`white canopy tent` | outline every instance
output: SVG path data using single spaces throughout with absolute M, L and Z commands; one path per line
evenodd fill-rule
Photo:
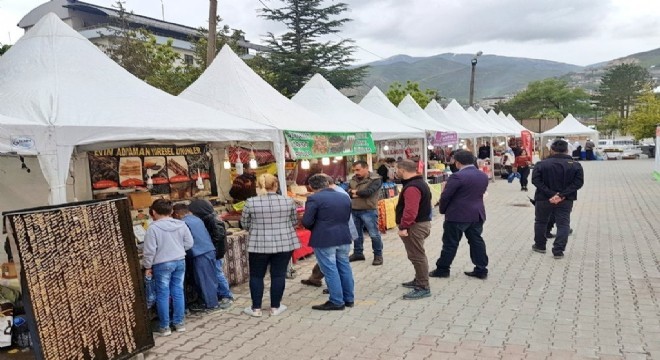
M 474 117 L 467 113 L 463 108 L 456 100 L 452 100 L 445 109 L 448 116 L 455 122 L 462 124 L 469 124 L 470 128 L 474 129 L 472 133 L 468 134 L 464 137 L 473 137 L 473 138 L 486 136 L 490 136 L 498 131 L 489 124 L 484 122 L 478 122 L 477 118 Z
M 598 131 L 590 128 L 582 124 L 574 118 L 572 114 L 568 114 L 564 120 L 556 126 L 551 129 L 546 131 L 541 134 L 542 137 L 554 137 L 563 136 L 580 135 L 591 136 L 597 139 L 598 135 Z
M 415 123 L 411 126 L 430 131 L 440 131 L 447 132 L 451 131 L 458 132 L 446 124 L 443 124 L 433 118 L 424 111 L 417 103 L 409 93 L 399 104 L 398 108 L 401 112 L 415 121 Z
M 451 116 L 436 100 L 431 100 L 424 110 L 428 115 L 440 123 L 457 132 L 459 137 L 466 138 L 472 137 L 480 134 L 481 130 L 474 122 L 467 123 L 465 122 L 461 122 L 459 118 L 455 116 Z
M 465 111 L 469 114 L 477 118 L 482 121 L 494 131 L 492 135 L 495 136 L 505 136 L 517 133 L 516 131 L 511 129 L 507 126 L 508 124 L 508 120 L 506 123 L 500 119 L 496 120 L 492 119 L 483 109 L 484 108 L 479 108 L 479 110 L 476 110 L 471 107 Z
M 386 122 L 369 123 L 365 124 L 372 130 L 372 134 L 384 131 L 389 131 L 386 133 L 382 133 L 379 140 L 408 139 L 425 137 L 425 130 L 414 126 L 414 120 L 402 113 L 378 88 L 374 86 L 359 104 L 361 107 L 386 119 Z
M 4 114 L 42 124 L 48 128 L 49 139 L 39 154 L 39 163 L 50 188 L 50 204 L 67 202 L 66 189 L 72 153 L 76 146 L 103 143 L 103 147 L 149 141 L 202 141 L 207 142 L 241 140 L 250 141 L 272 141 L 277 151 L 282 148 L 276 129 L 200 105 L 171 95 L 151 87 L 133 76 L 111 60 L 95 46 L 51 13 L 45 16 L 13 46 L 0 60 L 0 108 Z
M 283 130 L 323 132 L 361 132 L 368 131 L 366 126 L 338 117 L 330 121 L 322 117 L 285 97 L 272 87 L 257 74 L 225 44 L 212 63 L 198 79 L 178 96 L 225 112 L 271 126 L 279 130 L 280 141 L 284 144 Z M 275 153 L 279 174 L 285 174 L 285 154 L 283 150 Z M 279 176 L 280 187 L 286 190 L 286 180 L 284 176 Z
M 526 128 L 515 119 L 512 114 L 509 114 L 508 113 L 507 118 L 512 125 L 512 127 L 516 128 L 519 132 L 526 131 L 531 131 Z

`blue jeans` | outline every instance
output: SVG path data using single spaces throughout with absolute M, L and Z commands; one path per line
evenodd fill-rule
M 216 266 L 215 267 L 215 272 L 217 279 L 218 284 L 217 291 L 217 295 L 219 299 L 228 298 L 233 299 L 233 295 L 230 290 L 228 282 L 224 274 L 223 269 L 223 259 L 216 259 L 215 262 Z
M 159 328 L 170 328 L 169 303 L 170 297 L 172 298 L 173 308 L 173 316 L 172 323 L 175 325 L 183 325 L 185 313 L 184 288 L 185 261 L 184 259 L 162 263 L 152 265 L 154 279 L 156 283 L 156 301 L 159 320 Z
M 192 258 L 192 262 L 193 274 L 199 295 L 204 302 L 206 308 L 211 309 L 218 306 L 218 297 L 216 292 L 218 287 L 216 276 L 215 261 L 216 256 L 215 251 L 210 251 L 206 253 Z
M 349 261 L 350 244 L 319 248 L 314 248 L 314 252 L 321 270 L 325 276 L 326 283 L 329 291 L 329 301 L 336 305 L 342 305 L 348 302 L 354 302 L 354 281 L 352 271 Z
M 252 302 L 252 309 L 261 309 L 264 289 L 264 278 L 269 266 L 270 268 L 270 276 L 271 280 L 270 291 L 270 296 L 271 308 L 279 308 L 281 304 L 281 300 L 285 289 L 285 282 L 288 265 L 292 255 L 292 251 L 287 252 L 273 253 L 257 253 L 249 252 L 248 256 L 250 275 L 250 280 L 249 284 Z
M 352 210 L 352 214 L 358 235 L 354 242 L 354 254 L 363 254 L 364 250 L 364 237 L 363 230 L 366 225 L 366 227 L 372 242 L 372 248 L 375 256 L 382 256 L 383 244 L 378 228 L 378 210 Z

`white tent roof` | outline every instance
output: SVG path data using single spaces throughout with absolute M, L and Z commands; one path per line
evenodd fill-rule
M 313 112 L 323 117 L 330 127 L 331 125 L 334 132 L 365 132 L 370 131 L 368 124 L 373 124 L 386 121 L 388 120 L 361 107 L 350 100 L 335 88 L 320 74 L 315 74 L 300 90 L 292 99 L 292 101 Z M 382 133 L 371 132 L 373 140 L 381 140 Z
M 417 103 L 409 93 L 398 105 L 398 109 L 407 116 L 413 119 L 415 122 L 414 127 L 431 131 L 457 131 L 446 124 L 443 124 L 433 118 L 424 111 Z
M 225 45 L 212 63 L 197 80 L 186 89 L 179 96 L 214 108 L 264 124 L 270 125 L 281 130 L 309 131 L 330 132 L 342 127 L 342 131 L 363 131 L 362 129 L 342 119 L 330 122 L 316 114 L 293 102 L 281 94 L 259 76 L 241 59 L 235 54 L 229 46 Z
M 459 121 L 459 117 L 449 115 L 436 100 L 432 100 L 425 108 L 425 112 L 434 119 L 442 124 L 446 125 L 449 128 L 458 133 L 459 137 L 470 137 L 480 133 L 481 129 L 477 128 L 475 123 L 467 123 Z
M 382 122 L 373 124 L 369 124 L 373 134 L 377 130 L 389 129 L 392 133 L 390 139 L 424 138 L 425 134 L 424 129 L 414 128 L 415 121 L 409 117 L 405 115 L 398 109 L 392 103 L 378 88 L 374 86 L 359 104 L 361 107 L 389 120 L 388 122 Z
M 510 123 L 506 118 L 502 119 L 496 116 L 491 116 L 482 108 L 477 109 L 479 110 L 474 110 L 475 114 L 483 119 L 488 123 L 495 129 L 499 130 L 499 135 L 514 135 L 520 132 L 517 129 L 512 127 Z
M 508 114 L 507 117 L 507 118 L 514 128 L 516 128 L 519 132 L 522 131 L 530 131 L 526 128 L 515 119 L 512 114 Z
M 574 118 L 572 114 L 568 114 L 563 121 L 553 128 L 547 131 L 542 133 L 543 136 L 555 136 L 578 135 L 589 135 L 596 136 L 598 133 L 598 131 L 590 128 L 582 124 Z
M 101 142 L 158 140 L 205 141 L 240 140 L 257 141 L 261 140 L 278 141 L 277 129 L 234 116 L 173 96 L 151 87 L 133 76 L 110 59 L 95 46 L 63 22 L 54 14 L 50 13 L 44 17 L 19 40 L 0 60 L 0 104 L 3 114 L 47 125 L 52 133 L 50 147 L 40 158 L 40 165 L 49 184 L 57 193 L 52 193 L 51 203 L 65 202 L 65 183 L 68 176 L 70 158 L 74 146 Z
M 22 155 L 36 155 L 40 153 L 41 148 L 47 144 L 48 140 L 48 127 L 44 124 L 37 123 L 0 115 L 0 154 L 4 154 L 8 153 Z
M 477 117 L 470 115 L 456 100 L 452 100 L 445 109 L 448 116 L 453 122 L 460 124 L 467 124 L 472 131 L 473 132 L 465 136 L 470 136 L 474 137 L 495 135 L 500 132 L 490 124 L 489 124 L 484 121 L 480 121 Z

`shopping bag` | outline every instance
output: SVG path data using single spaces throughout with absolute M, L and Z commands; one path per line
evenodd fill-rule
M 521 177 L 520 173 L 516 172 L 514 172 L 510 174 L 507 179 L 509 183 L 512 183 L 515 178 L 516 178 L 520 179 Z
M 146 297 L 147 309 L 149 309 L 155 304 L 156 300 L 156 286 L 155 281 L 151 275 L 145 275 L 145 283 Z

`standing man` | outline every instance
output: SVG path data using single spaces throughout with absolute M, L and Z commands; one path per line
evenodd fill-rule
M 190 231 L 184 222 L 171 217 L 173 210 L 172 201 L 163 199 L 156 199 L 150 207 L 150 214 L 154 221 L 146 231 L 143 249 L 143 266 L 147 276 L 152 275 L 156 285 L 156 302 L 159 321 L 159 328 L 156 334 L 162 336 L 167 336 L 171 335 L 170 325 L 174 325 L 176 332 L 182 332 L 186 330 L 184 325 L 185 309 L 184 291 L 185 261 L 186 251 L 192 248 L 194 242 Z M 172 324 L 170 324 L 170 299 L 171 297 L 173 309 Z
M 383 259 L 382 253 L 383 245 L 378 228 L 378 207 L 379 191 L 382 185 L 382 179 L 377 173 L 369 172 L 367 161 L 357 161 L 352 164 L 352 168 L 354 175 L 349 184 L 349 194 L 352 200 L 352 213 L 355 224 L 358 231 L 358 237 L 354 243 L 354 252 L 350 257 L 350 261 L 364 261 L 364 240 L 363 229 L 366 227 L 372 242 L 372 247 L 374 254 L 372 265 L 383 265 Z
M 468 276 L 483 279 L 487 278 L 488 257 L 486 253 L 486 246 L 482 237 L 483 225 L 486 219 L 483 197 L 488 185 L 488 176 L 474 166 L 475 157 L 469 152 L 464 150 L 460 150 L 455 153 L 454 159 L 459 170 L 450 177 L 441 195 L 440 204 L 440 213 L 445 215 L 445 220 L 443 226 L 444 231 L 442 239 L 443 245 L 440 258 L 436 261 L 436 269 L 428 275 L 442 278 L 450 276 L 450 267 L 455 257 L 461 237 L 465 234 L 470 248 L 470 256 L 475 267 L 473 271 L 463 273 Z
M 532 183 L 536 186 L 535 203 L 534 244 L 532 248 L 535 252 L 545 253 L 547 239 L 545 235 L 550 218 L 554 217 L 557 228 L 557 232 L 552 251 L 556 259 L 563 258 L 570 230 L 570 215 L 574 202 L 577 198 L 577 192 L 584 184 L 584 174 L 581 164 L 568 155 L 568 143 L 560 139 L 554 141 L 551 145 L 551 156 L 535 165 L 532 177 Z
M 595 146 L 594 142 L 590 139 L 587 139 L 585 146 L 586 160 L 595 160 L 594 154 L 593 149 L 594 151 Z
M 348 224 L 351 214 L 351 202 L 348 197 L 328 187 L 328 181 L 325 174 L 316 174 L 309 178 L 309 185 L 315 193 L 307 198 L 302 224 L 311 231 L 310 246 L 314 248 L 314 252 L 321 270 L 324 275 L 328 286 L 329 300 L 323 304 L 312 306 L 313 310 L 343 310 L 347 307 L 354 307 L 354 281 L 348 255 L 350 251 L 351 236 Z
M 398 233 L 404 244 L 408 258 L 411 262 L 415 270 L 415 277 L 412 281 L 401 284 L 413 290 L 402 297 L 407 300 L 420 299 L 431 295 L 429 283 L 429 271 L 428 262 L 424 247 L 424 240 L 430 235 L 431 227 L 431 213 L 432 209 L 430 188 L 421 175 L 417 175 L 417 166 L 414 161 L 404 160 L 397 164 L 397 175 L 402 180 L 403 188 L 396 207 L 396 222 L 399 229 Z

